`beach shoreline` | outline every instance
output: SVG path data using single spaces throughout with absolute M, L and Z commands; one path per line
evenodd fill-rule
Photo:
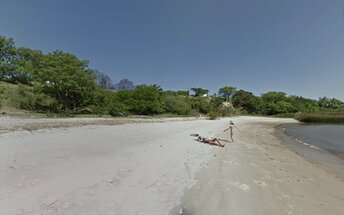
M 212 121 L 202 119 L 182 120 L 156 120 L 137 123 L 107 124 L 103 125 L 94 123 L 88 125 L 26 130 L 16 126 L 28 125 L 39 121 L 9 123 L 9 128 L 20 128 L 18 130 L 0 133 L 0 191 L 0 210 L 9 215 L 60 214 L 110 214 L 179 214 L 181 208 L 184 214 L 324 214 L 342 214 L 344 210 L 344 182 L 342 178 L 323 168 L 308 161 L 288 148 L 275 134 L 277 125 L 296 122 L 290 119 L 242 116 L 230 118 L 241 130 L 234 133 L 235 143 L 228 143 L 222 148 L 197 142 L 190 134 L 195 133 L 227 139 L 229 134 L 223 132 L 229 122 L 229 118 Z
M 340 177 L 344 177 L 344 160 L 343 156 L 322 148 L 315 146 L 310 142 L 306 143 L 292 136 L 287 134 L 284 130 L 283 125 L 280 125 L 276 127 L 275 135 L 280 138 L 283 144 L 287 145 L 288 148 L 304 158 L 309 162 L 313 163 L 320 166 L 328 171 L 332 172 Z
M 279 125 L 295 123 L 295 121 L 287 121 L 262 118 L 250 123 L 249 129 L 245 129 L 246 135 L 239 134 L 238 144 L 224 149 L 228 152 L 218 155 L 215 159 L 208 162 L 206 166 L 197 174 L 198 183 L 192 187 L 185 190 L 182 202 L 171 211 L 170 215 L 178 214 L 181 209 L 184 214 L 287 214 L 342 214 L 344 210 L 344 196 L 340 190 L 344 189 L 343 174 L 329 170 L 320 165 L 313 163 L 291 149 L 277 133 Z

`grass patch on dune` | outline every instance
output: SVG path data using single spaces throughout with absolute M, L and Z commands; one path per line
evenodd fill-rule
M 0 81 L 0 110 L 6 112 L 8 111 L 13 112 L 17 112 L 18 110 L 15 106 L 11 99 L 12 97 L 13 99 L 14 94 L 17 89 L 17 85 L 4 82 Z

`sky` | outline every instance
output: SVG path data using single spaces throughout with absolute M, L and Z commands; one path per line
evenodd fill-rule
M 76 54 L 79 58 L 89 60 L 91 68 L 98 70 L 108 75 L 116 82 L 126 78 L 137 84 L 158 84 L 165 90 L 187 90 L 193 87 L 202 87 L 214 93 L 223 86 L 232 86 L 252 92 L 257 95 L 270 91 L 283 91 L 290 95 L 297 95 L 316 99 L 321 96 L 334 97 L 344 100 L 344 0 L 106 0 L 1 0 L 0 9 L 0 35 L 13 38 L 18 46 L 41 50 L 46 53 L 57 49 Z

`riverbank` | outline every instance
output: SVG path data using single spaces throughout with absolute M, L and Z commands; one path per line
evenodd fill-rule
M 40 129 L 14 129 L 0 135 L 0 211 L 7 215 L 62 214 L 70 215 L 75 214 L 178 214 L 182 207 L 185 214 L 344 214 L 344 183 L 342 178 L 306 160 L 281 143 L 280 139 L 274 136 L 275 126 L 295 120 L 258 117 L 231 117 L 241 131 L 235 133 L 235 143 L 223 142 L 227 145 L 223 148 L 195 142 L 189 134 L 194 133 L 228 139 L 228 133 L 222 133 L 229 119 L 213 120 L 194 120 L 161 121 L 104 125 L 95 123 L 91 125 Z M 24 124 L 30 128 L 30 123 Z

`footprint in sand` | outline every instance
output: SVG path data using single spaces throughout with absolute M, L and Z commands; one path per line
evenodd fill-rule
M 292 205 L 288 205 L 288 210 L 287 214 L 290 215 L 294 214 L 295 211 Z
M 254 180 L 254 183 L 260 186 L 266 186 L 266 183 L 264 181 Z
M 241 164 L 234 160 L 223 160 L 222 159 L 223 163 L 234 165 L 239 165 Z
M 242 191 L 245 191 L 246 192 L 250 190 L 249 185 L 240 183 L 238 182 L 234 182 L 228 181 L 228 184 Z M 231 189 L 227 187 L 226 189 L 229 190 Z

